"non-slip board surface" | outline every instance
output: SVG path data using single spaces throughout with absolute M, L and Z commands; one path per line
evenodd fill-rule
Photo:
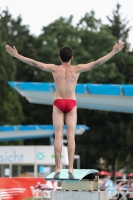
M 94 169 L 75 169 L 73 170 L 74 174 L 74 177 L 70 175 L 69 176 L 68 169 L 62 169 L 60 174 L 57 176 L 55 176 L 55 172 L 54 172 L 50 174 L 46 177 L 45 176 L 45 180 L 50 180 L 65 181 L 71 181 L 69 180 L 74 181 L 79 181 L 86 177 L 89 178 L 89 175 L 97 174 L 98 172 L 98 170 Z

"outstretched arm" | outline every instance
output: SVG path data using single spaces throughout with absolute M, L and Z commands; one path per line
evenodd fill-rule
M 114 55 L 119 52 L 124 48 L 124 42 L 120 42 L 120 43 L 115 44 L 111 52 L 99 59 L 93 62 L 86 64 L 81 64 L 77 65 L 77 72 L 79 72 L 79 73 L 88 71 L 96 67 L 101 65 L 107 61 Z
M 20 60 L 25 63 L 27 63 L 27 64 L 41 69 L 42 70 L 49 72 L 53 72 L 55 68 L 55 65 L 53 64 L 47 64 L 40 62 L 34 60 L 27 57 L 21 56 L 23 55 L 18 54 L 17 50 L 14 45 L 13 48 L 8 45 L 6 45 L 5 48 L 6 51 L 12 56 Z

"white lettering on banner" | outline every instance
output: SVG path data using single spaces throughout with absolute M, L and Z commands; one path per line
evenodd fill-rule
M 12 199 L 14 196 L 17 197 L 15 196 L 20 194 L 18 193 L 24 193 L 26 190 L 26 188 L 10 188 L 6 189 L 0 189 L 0 194 L 1 192 L 0 196 L 1 198 L 0 199 Z
M 14 152 L 12 154 L 8 154 L 6 151 L 4 155 L 3 153 L 2 156 L 0 153 L 0 162 L 3 163 L 10 163 L 17 162 L 15 163 L 19 162 L 23 162 L 23 157 L 25 156 L 21 153 L 22 154 L 17 154 L 16 151 L 12 151 Z

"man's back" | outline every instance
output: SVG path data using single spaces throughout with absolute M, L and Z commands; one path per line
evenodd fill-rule
M 76 66 L 73 66 L 67 63 L 66 64 L 62 63 L 64 64 L 57 66 L 55 66 L 55 68 L 54 72 L 52 72 L 54 79 L 54 80 L 56 87 L 55 99 L 59 98 L 70 99 L 68 98 L 72 99 L 76 99 L 75 94 L 75 86 L 76 86 L 79 75 L 79 74 L 76 70 Z

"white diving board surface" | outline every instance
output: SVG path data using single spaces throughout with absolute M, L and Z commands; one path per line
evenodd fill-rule
M 4 141 L 19 140 L 29 139 L 42 138 L 53 138 L 54 133 L 54 129 L 53 125 L 26 125 L 24 126 L 20 125 L 16 126 L 6 125 L 2 125 L 4 126 L 0 126 L 0 141 Z M 76 126 L 75 135 L 79 135 L 83 134 L 86 130 L 89 130 L 89 127 L 85 125 L 78 125 Z M 66 126 L 64 126 L 63 131 L 63 135 L 66 135 Z
M 133 85 L 119 84 L 91 84 L 85 83 L 83 84 L 77 84 L 75 91 L 76 93 L 77 100 L 77 104 L 78 108 L 91 109 L 107 111 L 118 112 L 129 113 L 133 113 Z M 53 103 L 54 95 L 56 88 L 54 83 L 48 83 L 44 82 L 38 83 L 40 82 L 8 82 L 8 84 L 22 96 L 26 98 L 30 103 L 44 104 L 48 105 L 52 105 Z
M 95 174 L 98 174 L 98 170 L 92 169 L 74 169 L 73 172 L 73 176 L 68 173 L 68 169 L 62 169 L 60 174 L 57 176 L 55 176 L 55 172 L 54 172 L 50 174 L 46 177 L 45 176 L 45 180 L 50 180 L 65 181 L 79 181 L 83 179 L 89 179 L 91 180 L 95 178 Z

